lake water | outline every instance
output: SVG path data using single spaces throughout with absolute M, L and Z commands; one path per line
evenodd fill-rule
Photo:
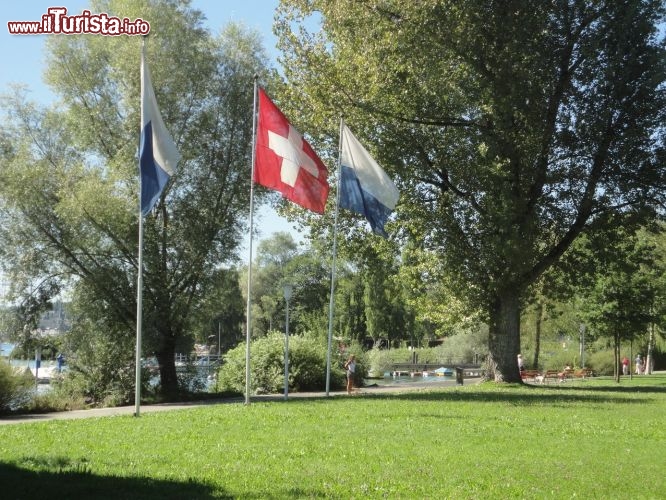
M 414 384 L 433 385 L 433 386 L 438 384 L 443 385 L 450 384 L 451 382 L 455 382 L 455 376 L 429 376 L 425 377 L 421 376 L 398 376 L 394 377 L 389 375 L 382 378 L 371 378 L 364 381 L 366 386 L 378 385 L 379 386 L 410 385 Z

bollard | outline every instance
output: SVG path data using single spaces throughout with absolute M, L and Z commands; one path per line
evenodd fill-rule
M 459 367 L 455 367 L 456 375 L 456 381 L 457 385 L 463 385 L 464 376 L 464 372 L 463 368 Z

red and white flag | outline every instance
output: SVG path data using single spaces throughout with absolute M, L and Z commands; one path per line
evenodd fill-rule
M 259 112 L 257 130 L 255 168 L 255 182 L 281 193 L 288 199 L 303 207 L 318 213 L 324 213 L 329 188 L 326 167 L 308 143 L 292 125 L 266 94 L 263 89 L 259 88 Z

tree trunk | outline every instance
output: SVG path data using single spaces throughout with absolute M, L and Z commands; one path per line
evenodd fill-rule
M 532 369 L 538 369 L 539 357 L 540 351 L 540 347 L 541 329 L 543 321 L 543 316 L 544 308 L 543 303 L 540 299 L 537 303 L 536 312 L 535 339 L 535 343 L 533 363 Z
M 490 354 L 486 364 L 487 372 L 486 377 L 497 382 L 522 382 L 518 367 L 517 356 L 520 352 L 520 307 L 519 292 L 515 290 L 504 290 L 495 299 L 490 311 L 490 325 L 489 348 Z
M 178 392 L 178 382 L 175 361 L 175 342 L 165 339 L 160 350 L 155 353 L 159 364 L 160 380 L 160 391 L 162 395 L 168 398 L 177 394 Z

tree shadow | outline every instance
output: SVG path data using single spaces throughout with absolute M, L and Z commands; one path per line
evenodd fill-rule
M 611 402 L 621 404 L 625 401 L 612 396 L 613 393 L 635 394 L 640 393 L 646 396 L 651 393 L 662 394 L 666 392 L 665 388 L 657 386 L 650 387 L 646 386 L 633 387 L 619 386 L 575 386 L 569 385 L 561 386 L 524 385 L 526 390 L 508 392 L 491 389 L 487 390 L 463 391 L 431 391 L 407 393 L 369 395 L 367 397 L 419 401 L 458 401 L 499 402 L 528 405 L 533 404 L 542 404 L 546 402 L 561 402 L 606 403 Z M 648 397 L 636 399 L 627 400 L 626 404 L 634 404 L 638 402 L 648 402 Z
M 14 463 L 0 463 L 0 484 L 2 484 L 2 497 L 20 500 L 38 498 L 59 499 L 89 498 L 100 499 L 179 499 L 190 498 L 205 499 L 234 498 L 215 486 L 191 480 L 181 482 L 177 481 L 139 477 L 101 476 L 90 472 L 86 463 L 72 463 L 68 458 L 59 457 L 46 460 L 33 457 L 27 457 L 22 461 L 34 468 L 24 468 Z
M 646 393 L 662 394 L 666 394 L 666 386 L 630 386 L 624 385 L 620 382 L 615 385 L 610 386 L 592 386 L 578 385 L 565 387 L 569 390 L 579 391 L 602 392 L 629 393 L 637 393 L 648 394 Z
M 554 391 L 550 394 L 536 393 L 531 394 L 527 392 L 520 393 L 486 392 L 475 391 L 473 392 L 457 391 L 443 392 L 431 392 L 373 395 L 367 397 L 390 400 L 413 401 L 469 402 L 489 403 L 487 402 L 508 403 L 516 405 L 541 405 L 545 402 L 557 403 L 562 401 L 592 403 L 616 401 L 616 399 L 599 395 L 574 395 L 559 391 Z
M 610 402 L 622 404 L 623 400 L 614 397 L 608 393 L 639 393 L 647 395 L 651 393 L 663 394 L 666 389 L 658 386 L 626 387 L 619 387 L 607 386 L 599 387 L 532 385 L 524 384 L 525 390 L 511 391 L 503 391 L 490 388 L 488 390 L 478 389 L 471 391 L 444 389 L 428 389 L 417 391 L 364 393 L 352 398 L 410 401 L 473 402 L 496 402 L 526 405 L 537 404 L 541 405 L 545 402 L 559 403 L 564 401 L 569 402 L 597 403 Z M 325 401 L 331 398 L 323 397 L 297 398 L 290 399 L 289 404 L 303 404 L 314 401 Z M 625 403 L 634 404 L 643 401 L 648 401 L 648 398 L 633 399 Z

